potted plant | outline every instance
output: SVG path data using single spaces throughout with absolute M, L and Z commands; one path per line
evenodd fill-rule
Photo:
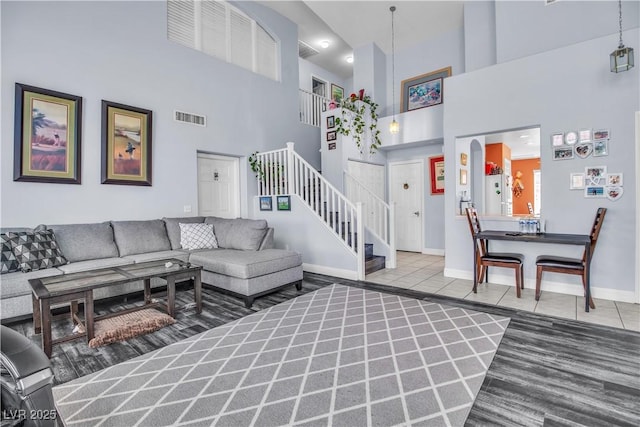
M 349 97 L 342 100 L 340 105 L 342 109 L 341 116 L 335 119 L 337 133 L 347 136 L 351 136 L 354 140 L 361 154 L 364 154 L 365 147 L 362 141 L 368 131 L 370 135 L 369 153 L 374 154 L 382 143 L 379 137 L 380 132 L 377 128 L 377 123 L 378 119 L 377 110 L 378 105 L 361 89 L 358 94 L 352 93 Z

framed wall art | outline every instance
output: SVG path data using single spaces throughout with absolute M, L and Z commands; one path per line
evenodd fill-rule
M 587 198 L 604 198 L 605 196 L 605 187 L 603 186 L 595 185 L 587 185 L 584 190 L 584 197 Z
M 555 147 L 553 150 L 553 159 L 556 160 L 563 160 L 572 159 L 574 156 L 574 151 L 573 147 Z
M 436 71 L 401 81 L 401 112 L 405 112 L 436 105 L 443 103 L 443 92 L 444 78 L 451 76 L 451 67 L 447 67 Z
M 331 86 L 331 99 L 337 102 L 340 102 L 344 97 L 344 89 L 341 87 L 337 85 L 332 83 Z
M 336 131 L 329 131 L 331 132 L 327 132 L 327 141 L 333 141 L 337 139 L 337 135 Z
M 429 157 L 430 165 L 431 192 L 432 195 L 439 194 L 444 194 L 444 182 L 445 178 L 444 169 L 444 156 L 440 155 L 442 156 Z
M 591 136 L 592 134 L 591 129 L 583 129 L 579 131 L 579 142 L 582 143 L 586 143 L 591 141 Z
M 290 200 L 290 196 L 276 196 L 277 198 L 277 209 L 280 211 L 290 211 L 291 209 Z
M 328 143 L 328 150 L 333 150 L 337 149 L 336 142 L 330 142 L 332 143 Z
M 621 173 L 608 173 L 607 176 L 607 185 L 612 186 L 622 186 L 623 184 L 623 174 Z
M 460 156 L 460 165 L 462 166 L 466 166 L 467 164 L 468 159 L 468 155 L 465 153 L 461 153 Z
M 551 143 L 552 147 L 558 147 L 564 145 L 564 133 L 555 133 L 551 135 Z
M 585 177 L 584 173 L 571 173 L 570 176 L 570 190 L 573 190 L 584 189 L 585 183 Z
M 335 126 L 335 116 L 328 116 L 327 119 L 327 129 L 333 129 Z
M 575 152 L 576 156 L 583 159 L 589 156 L 593 151 L 593 144 L 591 143 L 580 143 L 576 145 L 575 146 Z
M 593 138 L 594 140 L 599 139 L 610 139 L 610 133 L 609 129 L 599 129 L 593 131 Z
M 585 168 L 585 173 L 586 181 L 592 185 L 604 185 L 604 181 L 606 180 L 607 170 L 607 166 L 590 166 Z
M 82 97 L 17 83 L 15 89 L 14 164 L 14 181 L 81 184 L 81 143 Z
M 103 184 L 113 184 L 147 186 L 152 186 L 152 111 L 102 100 L 102 163 L 101 178 Z
M 260 196 L 259 201 L 260 210 L 263 211 L 271 211 L 272 209 L 272 197 L 270 196 Z
M 599 139 L 601 140 L 595 140 L 593 143 L 593 156 L 595 157 L 606 156 L 609 154 L 608 147 L 608 140 L 604 139 Z

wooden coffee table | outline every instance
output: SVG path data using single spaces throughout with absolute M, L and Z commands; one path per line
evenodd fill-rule
M 36 334 L 42 333 L 42 344 L 44 352 L 51 358 L 52 345 L 78 338 L 86 335 L 88 342 L 94 337 L 94 321 L 155 306 L 163 308 L 171 317 L 175 317 L 175 282 L 187 279 L 194 279 L 194 296 L 196 313 L 201 313 L 202 301 L 201 266 L 195 266 L 177 259 L 159 260 L 105 268 L 29 280 L 32 290 L 34 330 Z M 144 281 L 144 305 L 98 317 L 94 317 L 93 290 L 100 288 L 133 282 L 139 280 Z M 70 302 L 71 316 L 74 323 L 84 325 L 86 333 L 78 333 L 53 340 L 51 326 L 51 305 Z M 166 303 L 151 301 L 151 278 L 161 278 L 167 281 L 167 294 Z M 78 300 L 84 300 L 84 320 L 78 316 Z

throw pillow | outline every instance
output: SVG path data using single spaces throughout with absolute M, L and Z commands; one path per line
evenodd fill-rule
M 27 272 L 54 267 L 69 263 L 60 250 L 55 238 L 55 234 L 51 229 L 46 231 L 30 232 L 6 233 L 13 251 L 20 268 L 23 272 Z
M 183 249 L 191 250 L 200 249 L 207 249 L 218 248 L 218 243 L 215 235 L 213 231 L 213 224 L 195 223 L 178 223 L 181 231 L 181 245 Z
M 1 247 L 0 266 L 0 274 L 15 272 L 20 270 L 20 266 L 12 250 L 11 244 L 8 236 L 3 232 L 0 236 Z

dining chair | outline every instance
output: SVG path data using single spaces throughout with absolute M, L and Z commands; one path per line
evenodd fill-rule
M 475 261 L 477 265 L 477 283 L 483 283 L 486 274 L 488 279 L 487 268 L 491 266 L 509 268 L 513 268 L 515 271 L 517 297 L 521 298 L 521 289 L 524 289 L 523 265 L 524 255 L 517 253 L 500 253 L 487 251 L 487 241 L 483 239 L 478 240 L 474 240 L 478 246 L 477 251 L 477 256 Z M 466 208 L 466 212 L 472 237 L 481 232 L 481 228 L 476 209 L 474 208 Z
M 541 255 L 536 258 L 536 290 L 535 299 L 539 300 L 541 292 L 541 285 L 542 273 L 545 271 L 568 274 L 580 275 L 582 279 L 583 287 L 586 293 L 586 268 L 585 268 L 587 257 L 592 258 L 607 209 L 605 208 L 598 208 L 594 222 L 590 234 L 591 243 L 590 248 L 590 254 L 585 250 L 581 259 L 564 257 L 549 255 Z M 595 305 L 591 296 L 589 302 L 590 308 L 595 309 Z

